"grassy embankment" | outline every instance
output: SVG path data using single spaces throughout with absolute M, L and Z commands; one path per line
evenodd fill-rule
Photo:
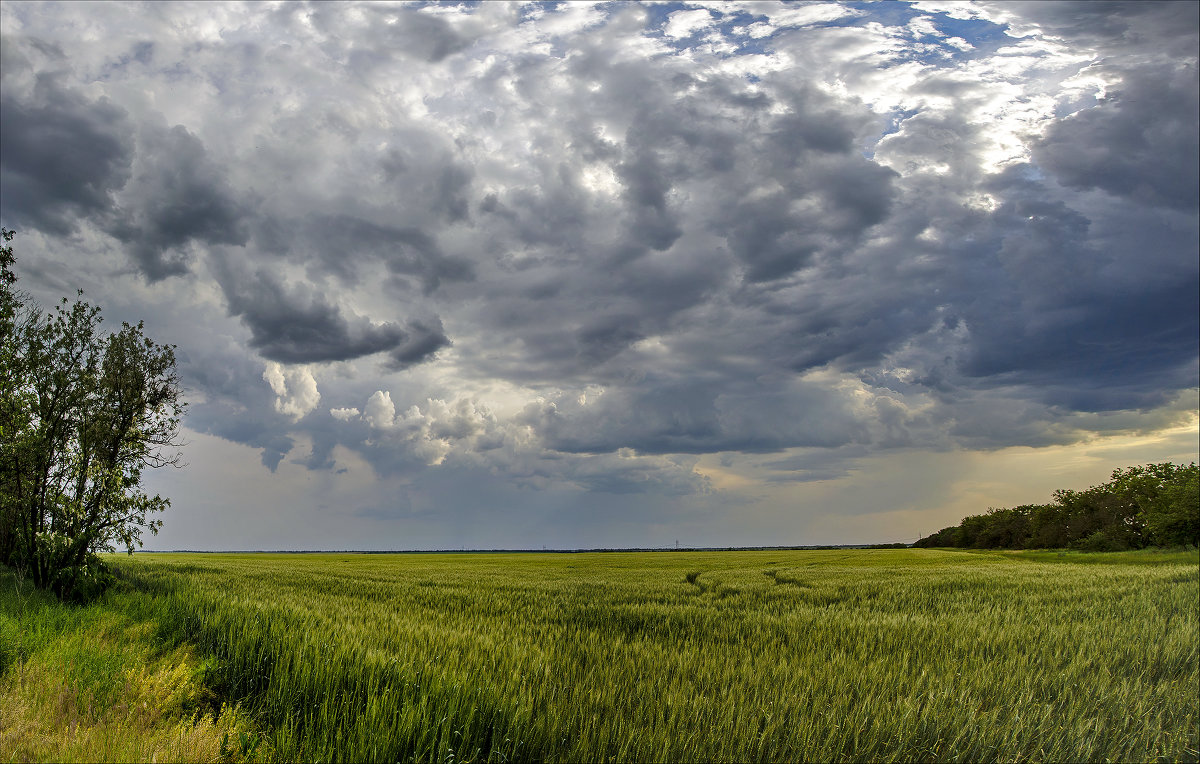
M 57 633 L 93 632 L 107 618 L 138 639 L 151 670 L 201 679 L 229 700 L 241 700 L 268 736 L 258 753 L 284 760 L 768 760 L 1196 760 L 1200 663 L 1200 556 L 1195 552 L 1100 555 L 882 550 L 548 555 L 155 555 L 116 560 L 123 587 L 92 612 L 83 607 Z M 28 648 L 24 665 L 5 669 L 0 704 L 36 705 L 30 686 L 54 686 L 63 670 L 36 675 L 40 655 L 61 668 L 65 648 Z M 166 728 L 214 741 L 245 719 L 178 723 L 197 702 L 164 699 Z M 90 697 L 120 697 L 109 708 L 135 707 L 125 696 L 142 681 L 113 685 L 119 670 L 89 667 Z M 0 751 L 13 733 L 7 720 L 0 730 Z M 162 757 L 205 758 L 197 754 L 166 752 Z
M 83 762 L 110 761 L 208 761 L 245 759 L 241 739 L 253 740 L 248 718 L 232 707 L 223 707 L 204 681 L 215 661 L 201 658 L 186 644 L 165 644 L 157 635 L 160 627 L 151 612 L 140 612 L 138 598 L 118 591 L 89 606 L 68 605 L 0 567 L 0 762 L 23 761 Z

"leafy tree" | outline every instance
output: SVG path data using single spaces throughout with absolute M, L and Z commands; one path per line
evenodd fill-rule
M 1200 530 L 1200 520 L 1193 509 L 1200 500 L 1197 496 L 1196 479 L 1198 470 L 1195 463 L 1186 466 L 1169 463 L 1160 463 L 1114 470 L 1110 481 L 1104 487 L 1127 507 L 1127 512 L 1136 515 L 1136 524 L 1143 529 L 1147 542 L 1162 545 L 1197 543 L 1196 537 Z
M 1146 529 L 1153 543 L 1163 546 L 1200 545 L 1200 469 L 1193 463 L 1175 471 L 1170 481 L 1160 487 L 1153 500 L 1146 502 L 1143 510 Z
M 1139 506 L 1130 497 L 1114 490 L 1110 484 L 1102 484 L 1083 491 L 1061 490 L 1054 492 L 1056 503 L 1063 508 L 1066 543 L 1071 546 L 1096 551 L 1117 551 L 1145 546 L 1142 530 L 1143 525 Z
M 986 514 L 966 517 L 958 526 L 948 527 L 915 543 L 920 547 L 1029 548 L 1057 548 L 1070 547 L 1092 551 L 1112 551 L 1142 548 L 1152 544 L 1167 546 L 1190 544 L 1200 546 L 1200 490 L 1197 464 L 1183 465 L 1160 463 L 1115 470 L 1109 482 L 1080 491 L 1066 489 L 1053 492 L 1054 502 L 1042 505 L 1025 505 L 1010 509 L 992 509 Z
M 1058 548 L 1067 546 L 1066 512 L 1064 507 L 1056 502 L 1051 504 L 1035 505 L 1030 516 L 1030 537 L 1026 545 L 1029 548 Z
M 959 530 L 958 526 L 951 526 L 940 530 L 915 542 L 913 546 L 920 548 L 949 547 L 954 547 L 958 546 Z
M 0 258 L 0 471 L 0 560 L 31 576 L 35 583 L 66 597 L 85 598 L 103 587 L 108 573 L 96 553 L 122 547 L 130 552 L 141 543 L 142 530 L 156 532 L 162 523 L 151 516 L 169 506 L 169 499 L 145 494 L 140 485 L 144 469 L 179 463 L 178 427 L 183 412 L 173 346 L 159 345 L 144 336 L 143 324 L 125 325 L 113 335 L 100 332 L 100 310 L 78 298 L 72 303 L 65 298 L 52 312 L 44 312 L 15 287 L 12 247 L 6 245 Z M 11 241 L 12 232 L 3 230 L 4 243 Z
M 1014 508 L 1000 508 L 990 509 L 986 519 L 986 524 L 977 540 L 977 546 L 984 548 L 1002 548 L 1017 549 L 1025 546 L 1029 533 L 1029 522 L 1030 506 L 1022 506 Z

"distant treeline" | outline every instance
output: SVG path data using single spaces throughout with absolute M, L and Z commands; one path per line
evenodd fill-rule
M 1200 486 L 1197 466 L 1194 462 L 1186 466 L 1171 463 L 1151 464 L 1113 471 L 1111 481 L 1080 491 L 1062 489 L 1054 492 L 1052 503 L 989 509 L 988 513 L 966 517 L 959 525 L 945 528 L 916 542 L 915 547 L 1004 548 L 1069 548 L 1097 551 L 1115 551 L 1156 546 L 1200 545 Z

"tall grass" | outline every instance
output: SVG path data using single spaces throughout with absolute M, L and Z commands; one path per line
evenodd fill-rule
M 861 551 L 466 555 L 152 555 L 120 560 L 117 571 L 128 587 L 119 605 L 131 618 L 155 619 L 165 645 L 188 645 L 217 661 L 206 679 L 225 697 L 240 701 L 270 730 L 268 746 L 283 760 L 524 761 L 1196 760 L 1200 663 L 1200 560 L 1195 552 L 1080 562 L 1073 557 L 904 550 Z
M 222 708 L 204 684 L 211 662 L 196 658 L 188 645 L 165 646 L 156 636 L 157 623 L 133 618 L 112 605 L 121 597 L 82 607 L 63 603 L 0 567 L 0 762 L 193 761 L 245 760 L 250 747 L 239 742 L 252 736 L 248 719 L 232 708 Z

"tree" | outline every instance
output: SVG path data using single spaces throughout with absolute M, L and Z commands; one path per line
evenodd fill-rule
M 914 547 L 923 548 L 946 547 L 954 547 L 959 546 L 958 540 L 959 530 L 959 526 L 950 526 L 928 536 L 920 539 L 913 544 Z
M 1147 465 L 1143 468 L 1134 467 L 1124 471 L 1119 470 L 1113 473 L 1113 484 L 1128 492 L 1139 507 L 1146 531 L 1153 543 L 1163 546 L 1200 545 L 1200 469 L 1195 462 L 1185 466 L 1168 463 Z
M 1066 511 L 1064 507 L 1056 502 L 1047 504 L 1033 505 L 1030 515 L 1030 537 L 1027 543 L 1027 547 L 1034 548 L 1054 548 L 1065 547 L 1068 543 L 1066 523 Z
M 1017 549 L 1024 547 L 1029 535 L 1029 516 L 1032 510 L 1029 505 L 1012 508 L 990 508 L 987 517 L 988 522 L 976 543 L 978 547 Z
M 108 574 L 97 552 L 140 547 L 142 530 L 156 532 L 162 523 L 151 516 L 169 506 L 169 499 L 144 493 L 140 480 L 145 469 L 180 463 L 178 428 L 185 404 L 181 402 L 173 346 L 159 345 L 145 337 L 143 324 L 125 324 L 113 335 L 100 332 L 100 310 L 78 298 L 71 304 L 65 297 L 52 313 L 44 312 L 14 286 L 12 247 L 6 245 L 0 258 L 0 485 L 0 561 L 30 575 L 34 582 L 65 597 L 85 598 L 103 587 Z M 4 243 L 11 241 L 12 232 L 3 230 Z
M 1053 492 L 1055 501 L 1064 511 L 1066 541 L 1069 546 L 1096 551 L 1116 551 L 1140 548 L 1146 545 L 1142 532 L 1141 514 L 1138 505 L 1126 495 L 1114 489 L 1111 482 L 1079 491 L 1064 489 Z
M 915 543 L 918 547 L 1035 548 L 1056 548 L 1069 547 L 1091 551 L 1115 551 L 1141 548 L 1153 544 L 1161 546 L 1200 545 L 1200 471 L 1194 462 L 1186 466 L 1171 463 L 1151 464 L 1115 470 L 1109 482 L 1080 491 L 1066 489 L 1055 491 L 1053 503 L 1042 505 L 1025 505 L 1010 509 L 992 509 L 986 514 L 966 517 L 958 526 L 948 527 Z

